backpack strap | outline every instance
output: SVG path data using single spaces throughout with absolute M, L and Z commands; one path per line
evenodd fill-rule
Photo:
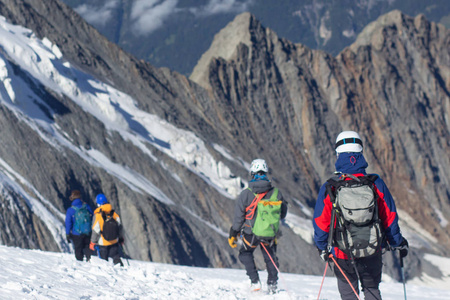
M 278 188 L 274 188 L 274 190 L 269 200 L 273 202 L 278 201 L 278 190 L 279 192 Z
M 325 188 L 326 188 L 326 194 L 329 195 L 331 204 L 332 204 L 331 212 L 330 227 L 328 234 L 327 245 L 326 251 L 328 251 L 328 253 L 331 253 L 333 246 L 334 236 L 335 232 L 336 214 L 336 196 L 335 192 L 336 186 L 337 183 L 335 179 L 331 178 L 327 181 Z
M 107 217 L 111 217 L 110 218 L 114 216 L 114 212 L 116 211 L 112 210 L 108 213 L 104 212 L 106 211 L 100 210 L 100 212 L 99 212 L 101 215 L 104 221 L 105 221 Z
M 375 174 L 369 174 L 363 177 L 367 180 L 370 181 L 373 185 L 377 179 L 380 178 L 379 175 Z
M 261 199 L 263 199 L 266 194 L 269 192 L 267 190 L 266 192 L 258 194 L 255 194 L 255 198 L 254 198 L 249 206 L 245 209 L 246 213 L 245 219 L 248 220 L 249 220 L 253 219 L 256 209 L 257 205 Z

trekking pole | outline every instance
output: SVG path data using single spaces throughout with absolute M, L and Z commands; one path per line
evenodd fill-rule
M 335 259 L 331 253 L 329 256 L 333 261 L 340 271 L 344 277 L 345 278 L 352 289 L 354 293 L 358 299 L 359 300 L 361 300 L 358 294 L 348 278 Z
M 323 287 L 324 280 L 326 275 L 328 266 L 328 262 L 325 262 L 325 270 L 323 276 L 322 281 L 320 286 L 318 295 L 317 300 L 319 300 L 320 295 L 322 287 Z
M 98 257 L 101 258 L 99 247 L 100 246 L 96 245 L 94 246 L 95 250 L 95 251 Z
M 400 259 L 401 273 L 403 285 L 404 293 L 404 299 L 407 300 L 406 289 L 406 284 L 404 270 L 404 263 L 403 258 L 400 252 Z
M 129 260 L 128 260 L 127 256 L 128 256 L 124 250 L 123 246 L 119 243 L 119 246 L 125 259 L 126 259 L 128 266 L 130 266 Z
M 267 249 L 261 241 L 260 243 L 261 245 L 269 257 L 275 268 L 278 272 L 279 275 L 280 273 L 280 277 L 283 282 L 283 284 L 286 288 L 287 293 L 288 291 L 289 298 L 293 299 L 292 298 L 287 288 L 287 284 L 284 281 L 284 279 L 282 275 L 281 277 L 281 273 L 279 269 Z

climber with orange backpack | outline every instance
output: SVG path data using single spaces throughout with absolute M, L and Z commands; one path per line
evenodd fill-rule
M 236 201 L 233 224 L 230 230 L 228 242 L 232 248 L 236 248 L 238 236 L 241 236 L 243 241 L 242 246 L 239 251 L 239 260 L 244 264 L 247 274 L 251 281 L 251 290 L 256 291 L 261 289 L 261 284 L 259 276 L 254 260 L 254 251 L 260 245 L 268 273 L 267 285 L 269 293 L 273 293 L 277 290 L 278 272 L 278 264 L 276 255 L 277 239 L 280 234 L 279 228 L 281 219 L 284 219 L 287 213 L 287 204 L 278 188 L 273 187 L 271 181 L 267 178 L 268 168 L 264 159 L 256 159 L 251 162 L 250 173 L 252 178 L 247 188 L 243 190 Z
M 96 198 L 97 208 L 94 212 L 94 216 L 92 226 L 92 233 L 90 247 L 91 251 L 96 251 L 101 259 L 108 260 L 109 256 L 113 258 L 113 263 L 123 266 L 123 262 L 120 258 L 120 246 L 124 243 L 121 220 L 118 214 L 113 210 L 111 205 L 104 194 L 98 194 Z

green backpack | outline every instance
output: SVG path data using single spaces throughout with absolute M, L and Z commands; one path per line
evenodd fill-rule
M 263 199 L 267 192 L 262 194 L 254 194 L 255 198 L 246 210 L 246 220 L 252 220 L 256 210 L 256 217 L 252 229 L 253 234 L 259 238 L 267 238 L 271 239 L 276 237 L 279 229 L 281 210 L 282 201 L 277 199 L 278 195 L 278 189 L 274 188 L 272 195 L 269 199 Z

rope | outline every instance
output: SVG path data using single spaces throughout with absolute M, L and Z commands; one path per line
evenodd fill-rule
M 257 206 L 259 202 L 268 192 L 267 190 L 266 192 L 258 194 L 255 197 L 252 201 L 250 205 L 245 209 L 246 214 L 245 217 L 246 220 L 252 220 L 254 216 L 256 209 Z
M 322 280 L 319 291 L 318 295 L 317 300 L 319 300 L 320 295 L 323 285 L 325 277 L 327 272 L 328 264 L 329 263 L 325 262 L 325 266 L 326 264 Z
M 347 281 L 355 294 L 358 299 L 359 300 L 361 300 L 358 294 L 351 283 L 347 276 L 346 276 L 344 272 L 338 264 L 336 260 L 335 259 L 331 253 L 329 256 L 333 261 L 338 268 L 341 272 L 344 277 Z
M 284 279 L 281 275 L 281 272 L 279 270 L 279 269 L 275 263 L 272 257 L 268 251 L 267 249 L 261 241 L 260 243 L 262 247 L 263 247 L 270 259 L 274 266 L 278 272 L 278 274 L 280 274 L 280 278 L 283 282 L 283 284 L 286 288 L 286 290 L 288 294 L 290 299 L 292 299 L 290 294 L 288 290 L 287 291 L 287 286 L 285 282 L 284 283 Z

